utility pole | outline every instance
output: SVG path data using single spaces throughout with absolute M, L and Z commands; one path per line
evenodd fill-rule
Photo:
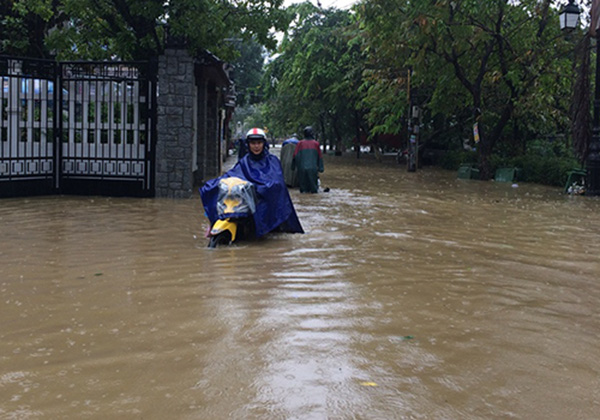
M 412 69 L 409 69 L 408 74 L 408 100 L 409 104 L 408 121 L 408 136 L 407 159 L 407 168 L 408 172 L 416 172 L 418 165 L 418 152 L 419 140 L 420 118 L 420 108 L 415 103 L 414 97 L 415 93 L 411 85 L 411 79 Z

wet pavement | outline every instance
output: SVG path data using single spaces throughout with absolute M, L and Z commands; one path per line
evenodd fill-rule
M 313 195 L 290 191 L 306 235 L 279 234 L 227 248 L 206 249 L 206 223 L 198 196 L 188 200 L 104 198 L 100 197 L 44 197 L 0 200 L 0 394 L 0 419 L 70 418 L 177 419 L 591 419 L 600 418 L 600 312 L 600 199 L 564 196 L 559 189 L 535 185 L 458 180 L 455 173 L 429 168 L 411 174 L 391 161 L 377 164 L 369 155 L 362 158 L 326 156 L 322 185 L 332 191 Z

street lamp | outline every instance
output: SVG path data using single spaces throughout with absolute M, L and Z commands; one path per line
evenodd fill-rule
M 592 137 L 588 146 L 587 155 L 585 163 L 586 170 L 585 183 L 585 195 L 592 196 L 596 196 L 600 195 L 600 40 L 596 32 L 596 62 L 595 87 L 593 107 Z M 580 11 L 578 6 L 574 4 L 574 0 L 569 0 L 569 3 L 560 11 L 560 21 L 561 29 L 569 30 L 576 28 Z
M 595 34 L 596 48 L 595 91 L 594 93 L 592 137 L 588 147 L 587 156 L 585 164 L 586 169 L 585 184 L 585 195 L 594 196 L 600 195 L 600 41 L 597 29 Z
M 571 30 L 576 28 L 579 20 L 580 10 L 578 6 L 574 4 L 574 0 L 569 0 L 568 4 L 564 6 L 559 15 L 560 25 L 561 30 Z
M 587 171 L 585 179 L 586 180 L 585 195 L 596 196 L 600 195 L 600 40 L 596 34 L 596 59 L 595 90 L 594 99 L 592 137 L 588 148 L 588 152 L 585 165 Z

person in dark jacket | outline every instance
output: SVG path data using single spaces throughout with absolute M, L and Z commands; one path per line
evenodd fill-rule
M 256 237 L 260 237 L 272 231 L 295 233 L 304 233 L 284 181 L 281 164 L 277 157 L 269 153 L 266 135 L 262 129 L 254 128 L 248 132 L 246 139 L 248 147 L 248 153 L 244 156 L 228 171 L 220 177 L 209 181 L 201 188 L 200 193 L 205 212 L 212 226 L 219 217 L 217 213 L 218 186 L 220 178 L 237 177 L 253 183 L 255 187 L 258 200 L 256 204 L 256 210 L 253 215 Z
M 246 143 L 246 139 L 244 137 L 240 137 L 238 141 L 238 161 L 245 156 L 248 152 L 248 147 Z
M 297 176 L 300 192 L 304 192 L 317 193 L 319 186 L 319 177 L 318 173 L 324 171 L 323 159 L 319 144 L 314 138 L 312 127 L 306 127 L 304 130 L 304 139 L 297 144 L 295 150 L 292 165 L 292 169 L 297 169 Z

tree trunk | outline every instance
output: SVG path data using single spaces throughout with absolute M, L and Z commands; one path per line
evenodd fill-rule
M 481 133 L 482 127 L 479 127 L 481 140 L 478 150 L 480 177 L 481 180 L 490 180 L 494 175 L 493 169 L 489 160 L 495 145 L 500 138 L 505 127 L 509 122 L 514 109 L 513 103 L 511 99 L 505 106 L 496 124 L 491 131 L 489 135 L 485 135 Z
M 355 110 L 355 128 L 356 142 L 355 146 L 356 158 L 360 158 L 361 150 L 361 119 L 360 114 L 358 110 Z
M 324 118 L 322 114 L 319 118 L 319 124 L 320 122 L 322 136 L 325 137 L 325 127 Z M 322 141 L 322 148 L 323 153 L 326 153 L 326 138 L 323 138 Z
M 572 127 L 573 145 L 574 151 L 580 163 L 584 162 L 587 156 L 587 152 L 591 137 L 590 104 L 590 97 L 591 93 L 590 82 L 590 54 L 589 50 L 591 41 L 588 33 L 579 45 L 576 51 L 575 65 L 576 79 L 574 88 L 573 99 L 571 107 Z

